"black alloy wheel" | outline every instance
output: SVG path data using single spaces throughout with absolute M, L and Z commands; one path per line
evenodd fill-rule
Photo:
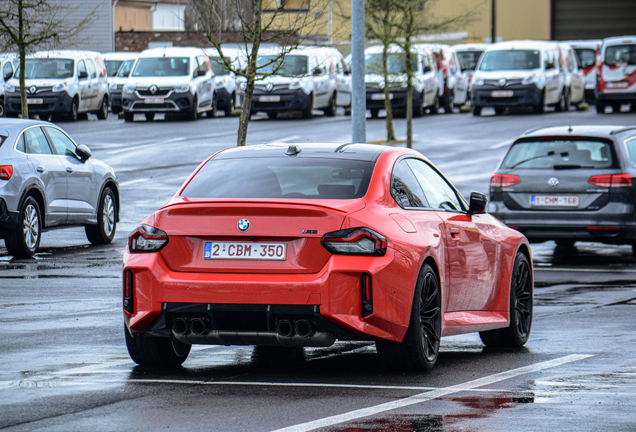
M 22 205 L 19 217 L 20 222 L 17 228 L 9 232 L 5 236 L 5 244 L 9 254 L 18 259 L 30 258 L 34 255 L 38 248 L 40 243 L 42 232 L 42 221 L 40 208 L 37 202 L 32 196 L 28 196 Z
M 481 339 L 484 344 L 489 347 L 504 348 L 517 348 L 522 346 L 527 342 L 531 330 L 533 310 L 533 285 L 531 273 L 531 268 L 527 257 L 521 252 L 517 252 L 514 263 L 510 289 L 510 325 L 506 328 L 482 332 L 479 333 Z
M 433 368 L 438 359 L 441 336 L 441 299 L 439 282 L 436 274 L 430 265 L 424 264 L 419 275 L 415 291 L 409 327 L 401 343 L 382 341 L 376 341 L 376 346 L 378 353 L 382 359 L 396 369 L 403 370 L 429 370 Z
M 96 113 L 98 119 L 101 120 L 106 120 L 108 117 L 109 108 L 108 103 L 108 98 L 105 96 L 102 100 L 99 110 Z
M 124 325 L 125 338 L 126 344 L 130 357 L 136 363 L 143 366 L 150 366 L 168 368 L 172 368 L 180 366 L 187 358 L 191 349 L 191 345 L 184 344 L 174 339 L 170 338 L 153 337 L 142 335 L 134 339 Z
M 98 223 L 94 225 L 85 225 L 85 232 L 88 239 L 92 244 L 104 244 L 111 243 L 115 235 L 117 220 L 117 215 L 115 195 L 114 194 L 110 187 L 106 187 L 102 195 L 98 209 L 97 217 Z

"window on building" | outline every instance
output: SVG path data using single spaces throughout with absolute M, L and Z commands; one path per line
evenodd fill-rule
M 310 0 L 278 0 L 278 7 L 284 10 L 309 10 L 310 4 Z

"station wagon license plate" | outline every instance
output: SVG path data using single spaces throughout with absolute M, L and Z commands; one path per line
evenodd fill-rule
M 280 96 L 260 96 L 259 99 L 260 102 L 279 102 L 280 100 Z
M 242 242 L 206 242 L 204 250 L 204 259 L 241 259 L 264 260 L 286 260 L 286 243 L 264 243 Z
M 514 93 L 512 90 L 501 90 L 497 91 L 492 91 L 491 93 L 491 97 L 500 98 L 504 98 L 511 97 L 515 94 Z
M 579 207 L 579 200 L 578 196 L 536 196 L 532 195 L 531 198 L 531 207 L 548 206 L 571 207 Z
M 144 101 L 145 104 L 163 104 L 164 102 L 164 98 L 145 98 Z
M 43 99 L 27 99 L 27 104 L 43 104 Z
M 371 99 L 374 100 L 385 100 L 385 94 L 383 93 L 373 93 L 375 94 L 371 94 Z M 389 100 L 391 100 L 393 99 L 393 95 L 391 92 L 389 95 Z

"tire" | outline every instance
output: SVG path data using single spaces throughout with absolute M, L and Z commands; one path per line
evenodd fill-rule
M 269 119 L 277 119 L 278 117 L 278 112 L 268 112 L 266 113 Z
M 613 113 L 619 113 L 621 112 L 621 108 L 622 104 L 620 103 L 613 103 L 612 106 Z
M 191 111 L 187 113 L 187 119 L 191 121 L 194 121 L 198 119 L 198 99 L 195 95 L 195 97 L 193 100 L 192 109 Z
M 561 239 L 559 240 L 555 240 L 557 247 L 564 248 L 570 248 L 574 247 L 575 241 L 576 240 L 566 239 Z
M 124 112 L 123 117 L 125 122 L 133 122 L 134 120 L 134 113 L 126 112 Z
M 131 359 L 136 363 L 143 366 L 151 366 L 169 368 L 179 367 L 187 358 L 191 349 L 191 345 L 187 345 L 170 338 L 160 338 L 143 335 L 133 339 L 126 327 L 124 327 L 126 345 Z
M 67 117 L 69 118 L 67 119 L 74 122 L 78 120 L 79 116 L 79 102 L 77 98 L 74 98 L 72 101 L 71 107 Z
M 379 109 L 370 109 L 371 117 L 375 119 L 377 119 L 379 116 Z
M 2 98 L 0 98 L 0 117 L 5 117 L 6 115 L 4 104 L 4 99 Z
M 93 225 L 86 225 L 85 228 L 86 235 L 91 244 L 104 244 L 111 243 L 115 235 L 117 222 L 117 213 L 115 196 L 110 187 L 106 187 L 102 194 L 98 208 L 97 219 L 97 224 Z
M 302 112 L 302 118 L 305 119 L 309 119 L 313 117 L 313 94 L 314 93 L 310 94 L 308 99 L 308 103 L 304 110 Z
M 33 257 L 39 246 L 42 232 L 42 221 L 40 208 L 36 200 L 32 196 L 27 196 L 21 207 L 19 217 L 19 226 L 5 235 L 5 244 L 9 254 L 18 259 L 29 258 Z
M 503 108 L 499 107 L 500 108 L 495 108 L 495 111 L 496 115 L 503 115 L 505 113 L 506 109 L 507 108 Z
M 216 91 L 213 95 L 213 97 L 210 110 L 207 111 L 206 116 L 209 118 L 214 118 L 217 116 L 218 110 L 218 101 Z M 226 114 L 227 116 L 227 111 Z
M 512 273 L 510 291 L 510 325 L 506 328 L 482 332 L 479 333 L 481 339 L 484 344 L 489 347 L 504 348 L 510 348 L 521 347 L 527 342 L 531 329 L 533 305 L 533 287 L 530 266 L 527 258 L 522 252 L 517 252 Z
M 226 117 L 230 117 L 232 113 L 235 109 L 235 106 L 236 96 L 234 92 L 230 97 L 230 103 L 229 107 L 225 108 L 224 112 Z
M 153 121 L 155 117 L 155 113 L 144 113 L 145 119 L 148 121 Z
M 440 107 L 439 100 L 439 95 L 437 95 L 433 104 L 429 109 L 429 112 L 432 114 L 438 114 L 439 112 L 439 105 Z
M 425 98 L 424 96 L 424 92 L 422 92 L 419 96 L 419 100 L 417 106 L 413 108 L 413 116 L 416 117 L 421 117 L 423 116 L 425 112 L 424 103 Z
M 449 91 L 446 96 L 444 100 L 443 107 L 445 111 L 446 114 L 451 114 L 453 113 L 454 101 L 453 94 L 451 90 L 449 88 Z
M 534 107 L 534 112 L 537 113 L 545 113 L 546 106 L 545 105 L 545 90 L 543 90 L 539 104 Z
M 481 115 L 482 107 L 480 106 L 473 106 L 472 109 L 472 114 L 475 116 L 479 116 Z
M 604 114 L 605 112 L 606 105 L 602 102 L 598 101 L 597 100 L 595 104 L 596 110 L 596 112 L 599 114 Z
M 565 93 L 565 89 L 561 92 L 558 103 L 555 106 L 555 111 L 560 112 L 564 112 L 565 110 L 565 100 L 566 96 Z
M 53 115 L 51 114 L 39 114 L 38 116 L 41 121 L 44 121 L 51 122 L 52 120 Z
M 337 94 L 335 91 L 330 99 L 328 107 L 323 110 L 323 111 L 326 117 L 327 116 L 331 117 L 336 116 L 337 109 L 336 102 Z
M 378 353 L 383 360 L 388 362 L 393 368 L 401 370 L 429 370 L 433 368 L 438 358 L 441 333 L 441 299 L 438 278 L 430 265 L 424 264 L 419 274 L 416 286 L 411 314 L 409 327 L 402 342 L 398 343 L 385 341 L 376 341 L 376 346 Z
M 630 112 L 636 112 L 636 102 L 632 102 L 631 104 L 630 102 Z
M 112 107 L 111 105 L 111 111 L 112 113 L 117 115 L 122 111 L 121 108 Z
M 571 108 L 572 103 L 571 102 L 571 92 L 568 88 L 567 90 L 564 99 L 564 110 L 565 112 L 569 112 Z
M 102 100 L 99 110 L 96 113 L 98 119 L 101 120 L 106 120 L 108 117 L 109 110 L 108 103 L 108 98 L 105 96 Z

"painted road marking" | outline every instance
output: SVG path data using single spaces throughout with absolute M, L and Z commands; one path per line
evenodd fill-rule
M 578 361 L 594 356 L 592 355 L 571 355 L 548 361 L 542 362 L 481 378 L 461 384 L 426 392 L 398 400 L 329 417 L 276 430 L 275 432 L 305 432 L 338 424 L 378 414 L 384 412 L 420 403 L 445 396 L 449 394 L 471 390 L 477 387 L 481 387 L 522 375 L 539 371 L 569 363 Z
M 636 273 L 636 270 L 631 270 L 609 269 L 581 269 L 563 268 L 545 267 L 534 265 L 534 271 L 546 271 L 569 272 L 579 272 L 602 273 Z

